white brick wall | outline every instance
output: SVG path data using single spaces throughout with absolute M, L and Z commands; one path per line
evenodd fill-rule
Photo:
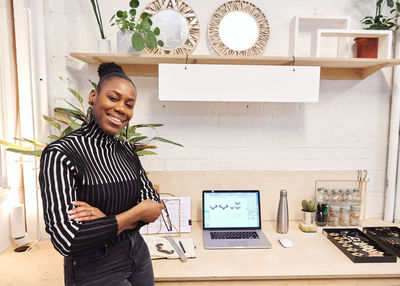
M 139 93 L 133 123 L 164 123 L 165 127 L 160 128 L 155 132 L 148 132 L 185 144 L 184 149 L 158 142 L 158 157 L 145 157 L 141 160 L 148 170 L 344 170 L 367 169 L 369 173 L 367 215 L 382 217 L 383 209 L 391 82 L 391 69 L 385 69 L 361 81 L 321 81 L 320 103 L 238 103 L 160 102 L 157 94 L 158 84 L 156 78 L 134 78 Z M 95 52 L 99 33 L 89 1 L 61 1 L 47 1 L 47 35 L 49 90 L 51 106 L 63 104 L 62 100 L 68 96 L 67 87 L 74 87 L 85 96 L 91 87 L 87 79 L 97 80 L 95 75 L 77 71 L 66 66 L 66 55 L 70 52 Z M 293 15 L 351 16 L 351 28 L 360 28 L 359 20 L 374 9 L 373 1 L 328 0 L 286 1 L 259 0 L 252 2 L 262 9 L 269 20 L 271 31 L 270 41 L 264 55 L 277 56 L 286 56 L 288 52 L 289 36 L 289 23 Z M 211 13 L 225 1 L 186 0 L 196 12 L 200 20 L 201 37 L 194 54 L 211 54 L 207 42 L 207 26 Z M 109 1 L 100 0 L 106 36 L 112 40 L 112 51 L 116 52 L 116 30 L 108 25 L 108 21 L 116 9 L 127 8 L 128 0 Z M 141 0 L 141 7 L 150 2 Z

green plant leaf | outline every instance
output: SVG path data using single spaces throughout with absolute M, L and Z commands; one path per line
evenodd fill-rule
M 138 124 L 134 126 L 137 128 L 141 128 L 148 127 L 154 129 L 157 127 L 161 127 L 165 125 L 162 124 Z
M 136 151 L 136 153 L 138 156 L 151 155 L 156 155 L 158 154 L 152 151 L 144 150 L 139 150 L 141 151 Z
M 157 37 L 160 33 L 160 29 L 157 27 L 155 27 L 153 33 L 154 31 L 154 33 Z
M 19 153 L 25 155 L 30 155 L 32 156 L 41 157 L 42 151 L 43 150 L 31 150 L 25 151 L 27 150 L 22 150 L 11 148 L 9 148 L 5 150 L 12 152 L 17 153 Z
M 140 33 L 136 32 L 132 35 L 132 39 L 131 37 L 133 47 L 138 51 L 139 51 L 143 50 L 145 46 L 145 42 L 142 35 Z
M 128 17 L 128 12 L 127 11 L 123 11 L 123 19 L 129 18 Z
M 42 149 L 43 148 L 47 145 L 47 144 L 33 140 L 28 139 L 26 138 L 22 138 L 22 139 L 14 137 L 15 140 L 23 142 L 29 143 L 37 147 Z
M 400 13 L 400 3 L 398 2 L 396 2 L 396 7 L 398 12 Z
M 157 42 L 160 47 L 163 47 L 164 45 L 163 41 L 159 40 Z
M 51 135 L 47 137 L 50 138 L 50 139 L 55 141 L 59 139 L 61 137 L 59 137 L 55 135 Z
M 116 15 L 115 14 L 110 18 L 109 23 L 111 23 L 113 21 Z
M 152 49 L 156 47 L 157 45 L 157 41 L 156 37 L 153 32 L 149 31 L 150 32 L 145 33 L 145 45 L 150 49 Z
M 63 120 L 66 121 L 69 126 L 70 127 L 74 130 L 78 129 L 82 126 L 81 125 L 70 119 L 64 116 L 60 113 L 57 112 L 56 114 Z
M 96 88 L 97 90 L 97 83 L 94 82 L 89 79 L 89 81 L 95 90 Z
M 132 0 L 129 2 L 129 6 L 132 8 L 137 8 L 139 5 L 139 1 L 137 0 Z
M 148 142 L 155 140 L 166 143 L 172 144 L 177 146 L 184 147 L 183 145 L 172 141 L 161 137 L 154 137 Z
M 123 18 L 124 14 L 123 11 L 119 10 L 118 10 L 116 14 L 118 18 Z
M 57 107 L 56 109 L 55 107 L 55 112 L 62 115 L 66 116 L 69 118 L 71 117 L 81 121 L 84 121 L 86 117 L 86 115 L 81 112 L 83 111 L 78 111 L 70 109 L 62 108 Z M 68 122 L 63 123 L 66 124 L 68 124 Z
M 148 18 L 148 13 L 144 12 L 145 13 L 142 13 L 140 17 L 142 20 L 146 18 Z
M 65 102 L 73 108 L 75 108 L 73 109 L 84 117 L 85 115 L 85 113 L 80 109 L 66 100 L 64 100 Z
M 139 136 L 137 137 L 133 137 L 132 140 L 131 138 L 129 142 L 132 144 L 132 143 L 136 143 L 137 142 L 148 138 L 148 136 Z
M 52 119 L 45 115 L 43 115 L 43 117 L 48 123 L 49 121 L 49 124 L 53 126 L 59 130 L 60 130 L 61 126 L 61 125 Z
M 75 99 L 76 97 L 82 106 L 83 100 L 83 99 L 79 94 L 78 92 L 71 88 L 69 88 L 69 90 L 75 97 Z
M 68 127 L 64 129 L 64 130 L 60 136 L 60 138 L 61 138 L 67 135 L 73 131 L 73 130 L 70 126 L 66 126 Z
M 387 6 L 391 8 L 394 6 L 394 1 L 392 0 L 387 0 Z
M 143 21 L 141 24 L 141 27 L 145 33 L 150 31 L 151 27 L 149 23 L 147 21 Z
M 29 149 L 22 146 L 18 145 L 2 140 L 0 140 L 0 144 L 4 145 L 4 146 L 16 149 L 21 150 L 29 151 Z
M 129 12 L 129 14 L 133 17 L 135 17 L 136 13 L 137 13 L 136 10 L 137 9 L 131 9 Z

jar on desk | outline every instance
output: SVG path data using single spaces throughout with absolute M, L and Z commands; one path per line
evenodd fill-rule
M 320 186 L 317 190 L 316 196 L 316 200 L 317 202 L 322 204 L 323 202 L 324 204 L 324 196 L 325 188 L 321 187 Z
M 353 188 L 352 197 L 352 204 L 357 205 L 359 205 L 361 202 L 361 192 L 360 188 L 355 188 L 354 190 Z
M 330 201 L 330 205 L 334 205 L 337 206 L 338 204 L 338 202 L 339 194 L 337 189 L 333 189 L 331 190 Z
M 350 225 L 355 226 L 356 226 L 360 224 L 360 206 L 356 205 L 352 205 L 350 209 Z
M 343 226 L 349 226 L 350 224 L 350 206 L 343 205 L 345 206 L 341 206 L 340 211 L 340 225 Z
M 340 207 L 338 206 L 330 206 L 328 210 L 328 225 L 333 226 L 339 226 L 340 220 Z

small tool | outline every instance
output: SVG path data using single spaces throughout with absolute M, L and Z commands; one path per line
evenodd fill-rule
M 181 249 L 176 243 L 174 239 L 169 235 L 166 235 L 165 238 L 169 241 L 171 245 L 175 250 L 179 257 L 182 262 L 186 262 L 187 261 L 187 257 L 186 256 Z
M 181 241 L 179 239 L 179 244 L 184 253 L 186 253 L 185 249 Z

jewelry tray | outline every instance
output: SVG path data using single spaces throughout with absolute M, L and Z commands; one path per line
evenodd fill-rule
M 382 247 L 376 243 L 371 239 L 363 232 L 356 228 L 324 228 L 322 233 L 354 263 L 387 263 L 396 262 L 397 258 L 393 254 Z M 378 253 L 383 256 L 368 256 L 372 253 Z
M 387 251 L 392 253 L 398 257 L 400 257 L 400 227 L 363 227 L 363 231 L 369 237 L 376 243 Z

